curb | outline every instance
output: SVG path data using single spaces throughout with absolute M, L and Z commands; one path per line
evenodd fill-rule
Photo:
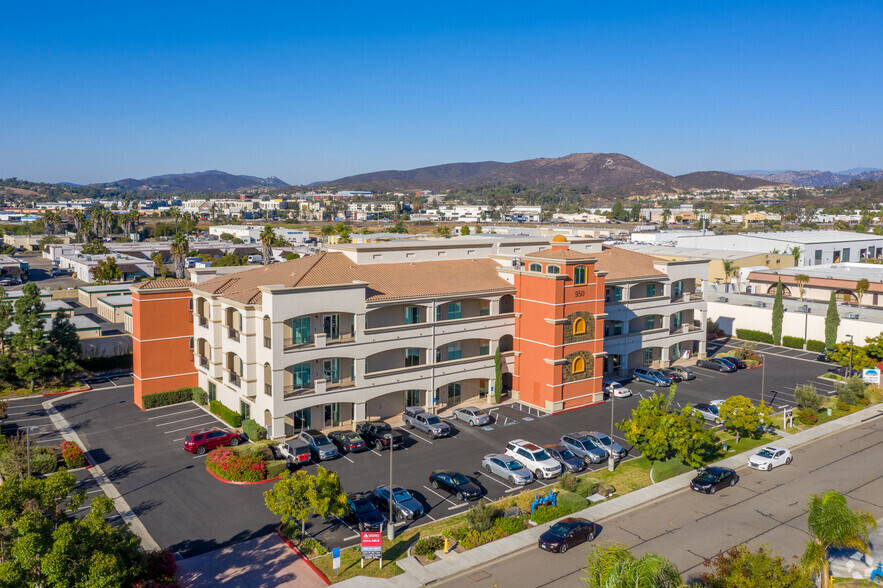
M 220 477 L 209 469 L 210 468 L 206 467 L 206 471 L 217 480 L 224 483 L 232 485 L 256 485 L 268 483 L 277 481 L 281 479 L 281 477 L 277 477 L 260 481 L 236 481 L 226 480 Z
M 317 575 L 328 585 L 332 584 L 324 573 L 313 564 L 298 548 L 294 546 L 292 542 L 283 536 L 281 532 L 282 524 L 280 524 L 277 528 L 276 532 L 279 537 L 295 554 L 298 557 L 308 564 Z
M 70 390 L 63 392 L 45 393 L 40 396 L 44 397 L 52 397 L 59 396 L 84 392 L 92 390 L 92 387 L 88 385 L 84 388 L 74 390 Z

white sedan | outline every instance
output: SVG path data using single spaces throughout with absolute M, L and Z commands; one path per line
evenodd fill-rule
M 748 466 L 754 469 L 769 471 L 775 467 L 782 465 L 789 465 L 792 461 L 792 454 L 788 449 L 771 446 L 766 446 L 748 460 Z
M 632 396 L 631 390 L 623 386 L 617 382 L 612 382 L 606 386 L 605 391 L 610 394 L 611 394 L 616 398 L 624 398 Z

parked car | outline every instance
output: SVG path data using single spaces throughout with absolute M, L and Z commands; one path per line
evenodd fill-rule
M 729 468 L 719 467 L 704 467 L 699 469 L 699 474 L 691 481 L 690 486 L 692 490 L 704 493 L 713 494 L 719 489 L 729 486 L 733 486 L 738 482 L 739 478 L 735 471 Z
M 587 432 L 577 432 L 563 435 L 560 439 L 560 443 L 569 449 L 576 455 L 588 463 L 596 464 L 607 458 L 607 451 L 599 445 L 591 438 Z
M 725 401 L 724 399 L 717 399 L 709 402 L 712 405 L 718 407 L 718 408 L 722 406 Z
M 671 383 L 671 378 L 663 374 L 657 370 L 645 368 L 638 368 L 634 370 L 633 375 L 634 379 L 657 386 L 669 386 Z
M 516 439 L 508 443 L 506 447 L 505 454 L 511 456 L 532 472 L 537 479 L 557 477 L 561 473 L 563 468 L 560 463 L 555 460 L 541 447 L 533 443 L 520 439 Z
M 683 380 L 692 380 L 696 378 L 696 376 L 694 372 L 688 368 L 681 366 L 674 366 L 668 369 L 676 372 L 680 374 Z
M 735 366 L 719 358 L 706 358 L 704 359 L 698 359 L 696 365 L 698 366 L 716 370 L 721 372 L 728 373 L 735 372 L 736 370 Z
M 701 415 L 706 420 L 719 425 L 722 421 L 719 415 L 719 407 L 715 405 L 706 403 L 698 403 L 693 405 L 693 409 Z
M 539 548 L 555 553 L 564 553 L 570 548 L 587 541 L 590 542 L 594 540 L 596 533 L 596 527 L 594 523 L 585 519 L 576 517 L 568 517 L 554 524 L 551 528 L 541 535 L 538 541 Z
M 744 361 L 734 356 L 725 356 L 720 358 L 731 363 L 738 369 L 744 369 L 748 366 Z
M 569 449 L 563 445 L 559 444 L 545 445 L 542 446 L 552 458 L 560 463 L 563 469 L 569 472 L 579 472 L 586 469 L 587 465 L 582 458 L 578 457 Z
M 429 480 L 433 489 L 443 489 L 456 496 L 458 500 L 465 501 L 480 499 L 482 493 L 481 487 L 464 475 L 460 473 L 447 470 L 437 470 L 430 473 Z
M 467 423 L 471 426 L 481 426 L 489 424 L 491 422 L 491 418 L 490 414 L 482 409 L 474 407 L 464 407 L 453 410 L 453 417 L 459 421 Z
M 55 267 L 52 267 L 50 271 L 50 276 L 53 277 L 57 277 L 61 275 L 61 272 L 59 268 Z
M 337 448 L 327 436 L 315 429 L 301 431 L 299 438 L 308 444 L 313 458 L 316 462 L 335 458 L 340 455 Z
M 389 449 L 389 435 L 393 435 L 392 445 L 394 450 L 403 447 L 404 443 L 404 437 L 401 431 L 392 428 L 389 424 L 382 422 L 361 422 L 356 425 L 356 431 L 363 439 L 368 446 L 378 450 Z
M 452 432 L 451 427 L 437 416 L 427 412 L 421 407 L 407 407 L 403 414 L 403 423 L 410 429 L 416 428 L 421 431 L 427 434 L 433 439 L 450 436 Z
M 383 527 L 387 520 L 384 514 L 376 507 L 373 494 L 367 493 L 355 493 L 347 495 L 347 502 L 349 509 L 348 519 L 357 527 L 360 532 L 373 531 L 382 531 Z
M 289 465 L 302 465 L 308 463 L 311 458 L 311 451 L 309 445 L 301 439 L 292 439 L 292 440 L 278 444 L 276 448 L 276 452 L 280 459 L 286 459 Z
M 490 454 L 483 457 L 482 462 L 483 469 L 490 474 L 496 475 L 514 484 L 521 485 L 530 484 L 533 480 L 533 474 L 518 461 L 510 456 L 502 454 Z
M 204 454 L 208 451 L 220 446 L 236 446 L 241 442 L 242 438 L 238 432 L 234 431 L 227 431 L 219 429 L 212 429 L 210 430 L 192 432 L 185 436 L 185 440 L 183 446 L 186 451 L 200 455 Z
M 673 383 L 679 383 L 684 379 L 680 373 L 670 368 L 664 368 L 659 370 L 661 372 L 665 375 L 669 377 Z
M 405 489 L 399 486 L 392 486 L 392 504 L 394 521 L 400 518 L 407 520 L 413 520 L 418 518 L 424 514 L 423 505 L 416 499 Z M 388 485 L 381 485 L 374 489 L 375 500 L 379 508 L 385 509 L 384 512 L 389 512 L 390 494 Z
M 623 398 L 632 396 L 632 391 L 618 382 L 611 382 L 605 386 L 604 391 L 608 394 L 612 394 L 613 397 L 618 398 Z
M 363 438 L 358 433 L 350 431 L 333 431 L 328 436 L 341 454 L 365 451 L 369 449 Z
M 621 459 L 625 457 L 627 453 L 625 449 L 614 441 L 606 434 L 598 432 L 588 432 L 588 438 L 590 439 L 608 455 L 612 452 L 614 459 Z
M 832 360 L 829 354 L 834 350 L 825 349 L 823 352 L 817 355 L 816 360 L 821 362 L 830 363 Z
M 768 471 L 781 465 L 789 465 L 792 461 L 792 454 L 788 449 L 772 446 L 768 446 L 761 449 L 753 456 L 748 461 L 748 466 L 754 469 Z

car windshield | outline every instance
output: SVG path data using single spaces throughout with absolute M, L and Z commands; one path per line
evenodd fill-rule
M 549 454 L 544 450 L 540 450 L 532 454 L 532 456 L 534 460 L 539 461 L 551 459 Z
M 411 500 L 412 498 L 408 491 L 401 489 L 396 489 L 394 492 L 394 497 L 395 501 L 400 502 Z
M 702 481 L 714 481 L 716 478 L 714 474 L 707 470 L 703 470 L 698 476 L 698 479 Z
M 773 457 L 773 452 L 767 449 L 763 449 L 756 454 L 760 457 L 769 459 Z
M 470 483 L 467 477 L 461 474 L 451 474 L 451 478 L 453 483 L 457 485 L 464 485 Z
M 605 446 L 609 446 L 610 444 L 610 439 L 608 436 L 604 435 L 597 435 L 596 437 L 601 444 Z
M 319 446 L 324 445 L 328 445 L 332 443 L 329 438 L 322 436 L 323 437 L 318 437 L 314 438 L 314 443 Z
M 576 458 L 574 454 L 568 449 L 564 449 L 558 452 L 561 458 L 567 460 Z
M 582 444 L 585 449 L 590 451 L 597 448 L 596 444 L 593 441 L 589 440 L 584 440 L 583 439 Z
M 353 505 L 355 512 L 361 514 L 367 513 L 372 511 L 375 509 L 373 505 L 369 500 L 365 500 L 354 501 Z
M 558 523 L 549 528 L 549 533 L 554 535 L 558 537 L 566 538 L 571 528 L 568 524 Z
M 512 460 L 513 461 L 508 461 L 504 462 L 505 467 L 510 471 L 516 471 L 522 469 L 522 467 L 520 463 L 516 461 Z
M 358 435 L 348 434 L 350 435 L 344 435 L 343 438 L 345 442 L 352 443 L 358 443 L 363 441 L 361 437 Z
M 484 410 L 480 409 L 476 409 L 478 410 L 473 410 L 472 413 L 476 416 L 481 417 L 479 416 L 484 416 L 487 414 Z
M 436 424 L 440 423 L 440 419 L 436 416 L 431 416 L 426 419 L 427 424 Z
M 194 436 L 190 435 L 188 435 L 185 437 L 185 441 L 188 442 L 192 441 Z
M 711 405 L 706 409 L 708 410 L 714 414 L 717 415 L 719 414 L 719 409 L 717 406 Z

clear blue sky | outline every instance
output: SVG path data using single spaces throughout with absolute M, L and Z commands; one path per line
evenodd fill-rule
M 384 169 L 403 169 L 456 161 L 507 161 L 580 152 L 619 152 L 671 174 L 710 169 L 841 169 L 859 166 L 883 167 L 883 3 L 842 1 L 562 2 L 304 2 L 14 2 L 4 5 L 0 52 L 0 177 L 84 183 L 209 169 L 263 176 L 274 175 L 295 184 Z

